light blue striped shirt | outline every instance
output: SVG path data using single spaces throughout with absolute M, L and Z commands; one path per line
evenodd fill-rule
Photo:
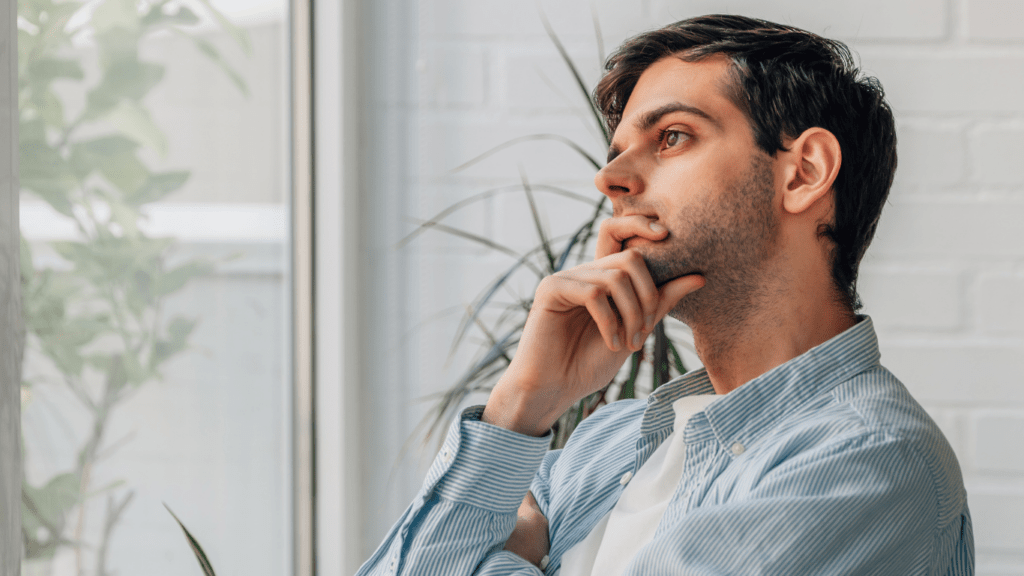
M 673 575 L 804 574 L 959 575 L 974 574 L 973 534 L 962 477 L 955 455 L 937 426 L 891 373 L 880 365 L 877 341 L 870 317 L 862 320 L 840 335 L 742 385 L 691 418 L 682 432 L 687 444 L 683 476 L 653 536 L 632 561 L 626 573 L 631 576 Z M 635 473 L 673 430 L 673 401 L 685 395 L 714 393 L 706 372 L 700 368 L 661 387 L 645 400 L 617 401 L 595 412 L 577 428 L 564 450 L 546 451 L 549 438 L 527 437 L 478 421 L 483 407 L 468 408 L 453 424 L 419 494 L 358 574 L 363 575 L 558 575 L 562 554 L 584 538 L 618 500 L 626 473 Z M 545 572 L 501 548 L 515 526 L 517 509 L 529 488 L 549 521 L 550 562 Z

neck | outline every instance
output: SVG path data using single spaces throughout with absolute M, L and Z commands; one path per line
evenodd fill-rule
M 722 304 L 709 307 L 710 314 L 697 314 L 686 320 L 693 331 L 696 351 L 707 371 L 717 394 L 725 394 L 758 376 L 798 356 L 850 328 L 857 321 L 852 311 L 837 300 L 828 275 L 816 274 L 809 277 L 804 274 L 795 275 L 797 282 L 780 274 L 772 275 L 761 275 L 768 280 L 741 302 L 731 307 L 724 314 Z M 816 283 L 809 280 L 816 277 L 825 281 Z

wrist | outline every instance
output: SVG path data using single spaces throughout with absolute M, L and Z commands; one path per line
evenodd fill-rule
M 509 384 L 500 380 L 491 393 L 481 417 L 481 421 L 521 434 L 537 437 L 546 435 L 563 410 L 559 410 L 552 399 L 537 395 L 531 395 L 523 391 L 522 387 Z

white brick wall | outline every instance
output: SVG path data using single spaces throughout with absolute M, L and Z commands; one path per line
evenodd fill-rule
M 849 42 L 867 71 L 881 78 L 898 117 L 900 165 L 896 184 L 862 271 L 864 309 L 877 320 L 884 363 L 905 382 L 944 430 L 958 454 L 966 477 L 975 525 L 979 574 L 1024 574 L 1024 322 L 1024 0 L 863 0 L 856 2 L 809 0 L 600 0 L 596 6 L 608 52 L 631 33 L 701 13 L 736 12 L 788 23 Z M 419 106 L 414 201 L 405 214 L 421 218 L 472 192 L 517 181 L 520 164 L 533 182 L 559 182 L 594 195 L 591 169 L 557 144 L 530 145 L 509 150 L 454 176 L 446 171 L 495 144 L 531 132 L 553 132 L 573 138 L 601 157 L 602 145 L 580 115 L 574 87 L 544 33 L 534 3 L 505 0 L 425 0 L 419 4 Z M 467 257 L 460 265 L 457 242 L 434 235 L 416 244 L 412 250 L 451 273 L 423 264 L 412 278 L 424 290 L 411 310 L 411 325 L 444 308 L 460 306 L 507 259 L 492 252 L 462 249 Z M 592 86 L 600 74 L 589 0 L 547 0 L 540 3 Z M 521 197 L 511 193 L 485 202 L 452 221 L 524 248 L 534 238 L 512 226 L 527 214 Z M 417 346 L 412 364 L 425 368 L 410 386 L 421 393 L 445 387 L 455 373 L 441 365 L 455 319 L 430 324 L 416 333 L 435 343 Z M 581 217 L 567 204 L 552 205 L 551 228 Z

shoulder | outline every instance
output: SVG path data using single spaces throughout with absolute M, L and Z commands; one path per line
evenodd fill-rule
M 887 485 L 896 490 L 913 486 L 916 491 L 929 493 L 942 525 L 952 521 L 966 508 L 966 495 L 961 471 L 954 452 L 939 428 L 898 379 L 884 367 L 876 366 L 843 382 L 824 394 L 794 409 L 764 441 L 775 452 L 780 464 L 785 460 L 789 466 L 824 467 L 828 475 L 841 478 L 849 471 L 864 479 L 864 485 L 878 489 Z

